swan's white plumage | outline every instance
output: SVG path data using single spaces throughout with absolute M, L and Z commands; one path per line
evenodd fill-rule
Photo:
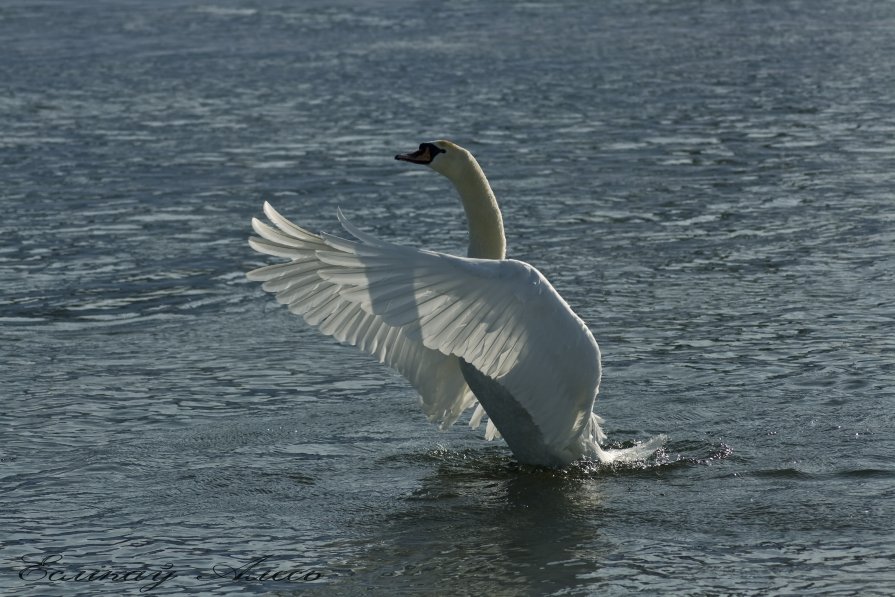
M 338 217 L 349 238 L 313 233 L 291 223 L 266 202 L 263 209 L 274 228 L 254 218 L 251 224 L 259 237 L 252 237 L 249 244 L 259 252 L 289 259 L 288 263 L 265 266 L 248 273 L 294 313 L 327 335 L 360 348 L 402 373 L 419 392 L 426 416 L 443 427 L 452 424 L 464 410 L 478 402 L 461 370 L 461 360 L 479 372 L 498 395 L 509 396 L 510 414 L 503 417 L 504 435 L 516 455 L 531 464 L 562 465 L 586 455 L 604 461 L 640 459 L 658 448 L 661 438 L 629 450 L 603 450 L 598 443 L 605 438 L 598 424 L 602 421 L 592 411 L 601 376 L 599 348 L 590 331 L 536 268 L 516 260 L 465 258 L 392 244 L 355 228 L 339 211 Z M 464 153 L 468 162 L 456 166 L 445 159 L 441 168 L 455 180 L 468 215 L 497 207 L 483 174 L 468 152 L 445 141 L 438 144 Z M 501 257 L 505 246 L 498 210 L 489 229 L 499 229 L 500 238 L 471 238 L 471 246 L 484 246 Z M 470 423 L 477 427 L 486 412 L 478 404 Z M 491 419 L 485 434 L 489 439 L 499 434 Z M 471 182 L 462 180 L 464 168 L 472 169 Z M 484 200 L 472 204 L 477 187 Z M 485 401 L 481 385 L 476 390 Z M 521 434 L 514 426 L 530 430 Z
M 299 228 L 278 214 L 269 203 L 264 204 L 265 215 L 281 230 L 276 230 L 255 219 L 252 226 L 262 238 L 251 237 L 250 246 L 263 253 L 291 258 L 292 262 L 262 267 L 248 273 L 249 280 L 264 281 L 263 288 L 276 294 L 278 302 L 287 306 L 291 312 L 301 316 L 310 324 L 340 341 L 356 346 L 397 370 L 408 379 L 423 398 L 423 408 L 430 420 L 446 427 L 454 422 L 463 410 L 475 402 L 475 398 L 463 379 L 456 357 L 427 349 L 418 342 L 409 340 L 402 330 L 386 324 L 381 317 L 363 309 L 361 303 L 340 298 L 340 286 L 323 278 L 319 272 L 332 267 L 317 257 L 317 251 L 330 252 L 334 249 L 322 237 Z M 329 242 L 335 243 L 335 236 Z
M 264 282 L 263 289 L 275 293 L 278 301 L 328 335 L 361 348 L 403 373 L 420 393 L 428 416 L 445 426 L 455 421 L 461 412 L 475 401 L 459 370 L 457 359 L 462 358 L 506 387 L 533 416 L 549 444 L 565 447 L 587 422 L 599 375 L 599 351 L 592 335 L 538 270 L 520 261 L 471 259 L 404 247 L 385 242 L 356 229 L 339 213 L 340 220 L 353 241 L 326 234 L 317 236 L 292 224 L 265 202 L 264 212 L 279 230 L 253 219 L 253 228 L 260 237 L 249 241 L 260 252 L 292 259 L 290 263 L 263 267 L 248 273 L 250 279 Z

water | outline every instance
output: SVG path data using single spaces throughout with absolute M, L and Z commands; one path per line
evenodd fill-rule
M 895 5 L 888 2 L 406 2 L 94 1 L 6 0 L 0 5 L 0 228 L 0 347 L 3 411 L 0 415 L 0 588 L 21 595 L 176 594 L 627 594 L 891 594 L 895 589 L 895 476 L 893 296 L 895 292 Z M 244 272 L 268 261 L 248 249 L 249 221 L 265 199 L 309 228 L 334 231 L 337 205 L 366 230 L 402 243 L 463 253 L 465 236 L 460 209 L 444 179 L 391 158 L 439 136 L 452 138 L 477 154 L 502 203 L 511 255 L 538 266 L 594 330 L 605 356 L 599 410 L 616 445 L 668 433 L 666 450 L 640 468 L 578 466 L 559 473 L 519 467 L 503 443 L 486 441 L 461 423 L 442 433 L 426 423 L 406 382 L 371 359 L 317 335 L 244 278 Z

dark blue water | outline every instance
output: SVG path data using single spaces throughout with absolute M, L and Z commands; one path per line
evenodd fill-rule
M 4 0 L 0 5 L 0 354 L 0 589 L 22 595 L 206 594 L 627 594 L 881 595 L 895 593 L 895 307 L 895 4 L 883 1 L 741 2 L 335 2 Z M 394 154 L 440 136 L 451 138 L 477 154 L 503 206 L 510 254 L 538 266 L 593 329 L 604 354 L 604 381 L 597 407 L 615 444 L 667 433 L 667 449 L 642 467 L 577 466 L 559 473 L 519 467 L 502 441 L 487 443 L 461 423 L 442 433 L 426 422 L 407 383 L 371 358 L 318 335 L 244 278 L 244 271 L 267 262 L 244 242 L 264 199 L 309 228 L 335 231 L 338 205 L 361 227 L 395 242 L 465 253 L 463 214 L 445 179 L 392 160 Z

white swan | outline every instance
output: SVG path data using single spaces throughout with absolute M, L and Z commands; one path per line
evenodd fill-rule
M 540 272 L 527 263 L 505 259 L 505 241 L 501 214 L 491 187 L 476 160 L 467 150 L 444 140 L 421 144 L 417 152 L 395 156 L 398 160 L 427 165 L 451 180 L 459 194 L 469 223 L 468 258 L 398 246 L 359 231 L 338 212 L 339 221 L 354 240 L 309 232 L 288 221 L 265 202 L 264 211 L 276 229 L 253 218 L 252 225 L 258 236 L 248 240 L 255 250 L 291 260 L 247 273 L 309 324 L 340 341 L 355 345 L 402 373 L 418 391 L 428 419 L 445 427 L 453 423 L 465 409 L 479 402 L 469 424 L 475 429 L 487 413 L 487 439 L 502 435 L 519 462 L 552 467 L 563 466 L 583 457 L 606 462 L 642 459 L 661 447 L 663 436 L 629 449 L 603 449 L 599 442 L 606 439 L 593 408 L 601 377 L 600 350 L 591 332 Z

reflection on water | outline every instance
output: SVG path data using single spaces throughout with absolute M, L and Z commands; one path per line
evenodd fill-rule
M 386 461 L 411 461 L 434 465 L 434 472 L 419 479 L 416 487 L 400 500 L 394 512 L 361 526 L 364 536 L 355 548 L 358 553 L 344 574 L 351 577 L 352 584 L 386 590 L 426 591 L 438 586 L 460 591 L 485 590 L 490 594 L 511 595 L 530 590 L 547 594 L 580 587 L 599 575 L 605 559 L 624 550 L 625 539 L 605 530 L 606 520 L 618 516 L 622 508 L 612 501 L 619 498 L 604 489 L 607 479 L 643 482 L 645 490 L 670 467 L 702 465 L 729 455 L 729 449 L 690 445 L 670 447 L 711 454 L 707 459 L 677 454 L 673 460 L 666 453 L 653 462 L 609 465 L 583 461 L 561 472 L 516 464 L 506 449 L 451 451 L 443 450 L 415 457 L 402 455 Z
M 527 589 L 548 592 L 576 586 L 580 576 L 590 573 L 605 541 L 599 536 L 603 497 L 597 480 L 516 465 L 504 454 L 495 454 L 489 458 L 475 458 L 470 454 L 443 454 L 434 473 L 420 480 L 419 486 L 403 500 L 400 508 L 376 526 L 378 543 L 365 549 L 352 571 L 359 583 L 384 590 L 425 590 L 434 587 L 449 587 L 460 592 L 482 590 L 492 594 L 516 594 Z

